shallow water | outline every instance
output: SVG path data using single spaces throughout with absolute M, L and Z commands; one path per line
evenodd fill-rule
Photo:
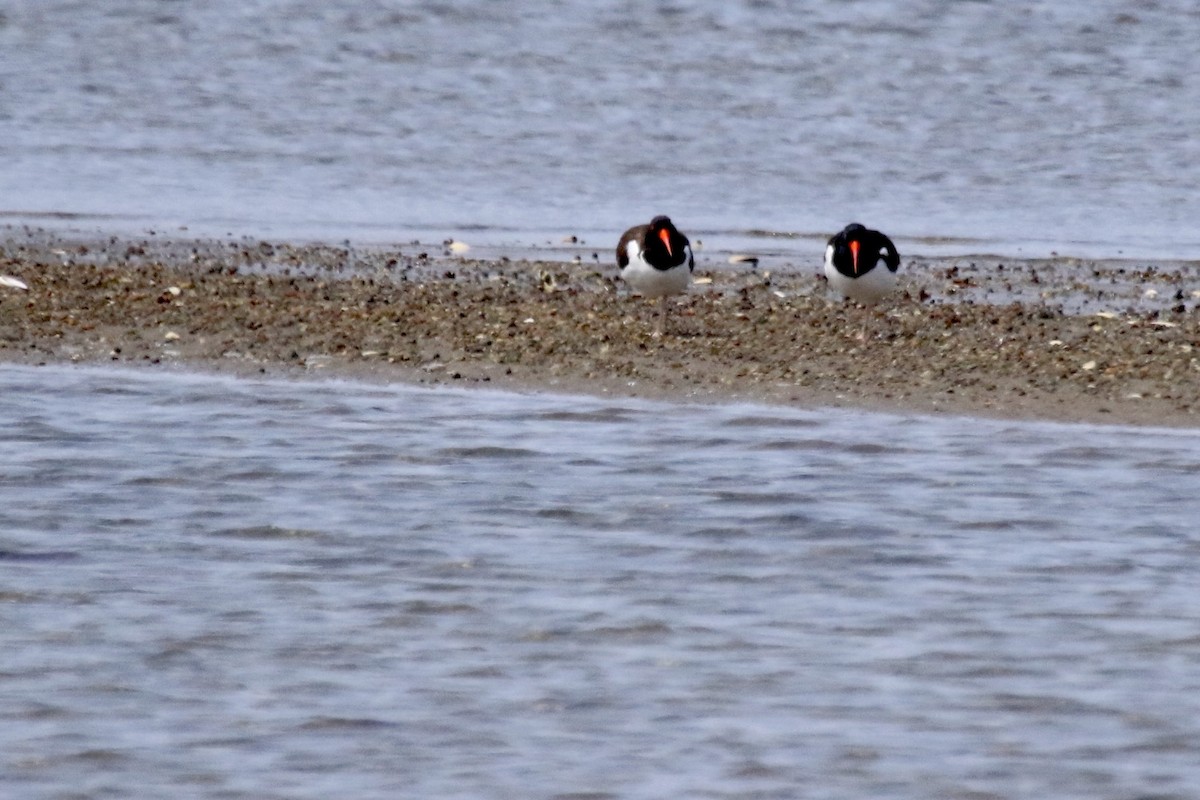
M 1200 436 L 1196 432 L 894 416 L 850 411 L 695 405 L 326 382 L 243 380 L 143 371 L 0 365 L 0 794 L 16 797 L 796 797 L 1189 797 L 1200 779 L 1200 608 L 1195 600 Z
M 573 233 L 606 250 L 626 226 L 663 211 L 711 246 L 809 254 L 818 261 L 825 238 L 854 218 L 895 234 L 904 253 L 966 252 L 1196 258 L 1200 251 L 1194 220 L 1200 217 L 1200 62 L 1200 9 L 1189 0 L 1029 3 L 860 0 L 846 3 L 690 0 L 648 5 L 629 2 L 382 2 L 117 0 L 102 4 L 63 0 L 9 0 L 0 4 L 0 210 L 9 219 L 127 229 L 186 225 L 195 232 L 388 242 L 456 236 L 478 246 L 542 244 Z

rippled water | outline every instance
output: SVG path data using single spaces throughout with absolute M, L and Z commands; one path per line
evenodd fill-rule
M 957 237 L 951 249 L 1196 258 L 1200 174 L 1200 8 L 1192 0 L 1039 2 L 686 0 L 649 4 L 621 0 L 493 3 L 485 0 L 331 3 L 314 0 L 216 0 L 199 4 L 165 0 L 0 0 L 0 213 L 43 222 L 65 213 L 101 227 L 187 224 L 192 230 L 401 241 L 412 235 L 454 235 L 484 244 L 535 242 L 572 232 L 608 246 L 625 226 L 662 210 L 711 243 L 739 246 L 755 230 L 800 235 L 805 254 L 854 217 L 884 228 L 913 253 L 939 244 L 919 237 Z
M 1200 433 L 894 416 L 847 411 L 691 405 L 331 383 L 248 381 L 140 371 L 2 366 L 0 382 L 0 795 L 15 797 L 612 797 L 1188 797 L 1200 783 L 1200 611 L 1195 592 L 1200 543 Z

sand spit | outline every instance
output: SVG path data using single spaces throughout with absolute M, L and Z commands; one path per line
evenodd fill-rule
M 11 230 L 0 248 L 0 272 L 28 283 L 28 291 L 0 289 L 0 360 L 19 363 L 114 362 L 275 375 L 302 374 L 720 402 L 735 400 L 1036 419 L 1184 426 L 1200 425 L 1200 269 L 1193 263 L 1002 259 L 990 257 L 905 259 L 901 293 L 878 310 L 855 307 L 829 298 L 816 258 L 812 264 L 730 262 L 711 253 L 697 265 L 695 286 L 675 303 L 666 335 L 656 338 L 654 305 L 628 294 L 611 264 L 507 259 L 475 260 L 416 243 L 391 249 L 259 242 L 100 238 Z

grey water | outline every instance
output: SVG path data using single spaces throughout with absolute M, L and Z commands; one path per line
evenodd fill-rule
M 0 365 L 0 797 L 445 798 L 878 797 L 1193 797 L 1200 782 L 1200 611 L 1197 599 L 1200 433 L 1164 430 L 426 389 L 329 381 L 238 380 L 183 373 Z M 904 251 L 1197 259 L 1200 210 L 1200 10 L 1191 2 L 785 2 L 738 0 L 484 2 L 259 0 L 0 0 L 0 222 L 92 231 L 232 235 L 386 243 L 459 237 L 484 253 L 542 246 L 575 234 L 600 251 L 628 225 L 664 211 L 712 251 L 750 249 L 817 261 L 824 238 L 854 218 L 891 232 Z
M 1013 422 L 739 405 L 701 405 L 320 381 L 254 380 L 103 368 L 1 366 L 0 391 L 0 796 L 25 798 L 192 797 L 249 798 L 1192 797 L 1200 781 L 1200 531 L 1200 432 Z
M 578 234 L 594 246 L 611 246 L 626 226 L 669 212 L 684 230 L 718 248 L 752 247 L 820 257 L 823 239 L 855 218 L 891 233 L 907 252 L 947 251 L 1194 259 L 1200 257 L 1200 137 L 1200 7 L 1190 0 L 1032 2 L 726 0 L 493 2 L 487 0 L 329 3 L 324 0 L 109 0 L 0 0 L 0 215 L 10 220 L 128 230 L 154 229 L 379 242 L 453 236 L 480 246 L 524 246 Z

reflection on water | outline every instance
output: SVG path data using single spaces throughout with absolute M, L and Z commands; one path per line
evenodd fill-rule
M 727 797 L 1186 796 L 1200 779 L 1200 647 L 1195 589 L 1200 436 L 1189 432 L 892 416 L 846 411 L 681 404 L 328 383 L 253 381 L 120 370 L 0 367 L 0 716 L 0 785 L 13 796 L 430 797 Z
M 856 218 L 902 237 L 971 237 L 962 247 L 1043 256 L 1049 251 L 1195 258 L 1200 248 L 1193 221 L 1198 217 L 1200 82 L 1192 44 L 1200 38 L 1200 9 L 1188 0 L 1015 3 L 863 0 L 847 3 L 690 0 L 648 6 L 630 1 L 333 3 L 324 2 L 115 0 L 81 12 L 77 1 L 43 0 L 0 5 L 1 213 L 76 212 L 164 227 L 187 223 L 196 232 L 405 241 L 410 232 L 463 236 L 479 244 L 556 241 L 569 232 L 607 245 L 630 223 L 663 211 L 714 244 L 728 233 L 761 230 L 826 236 Z

